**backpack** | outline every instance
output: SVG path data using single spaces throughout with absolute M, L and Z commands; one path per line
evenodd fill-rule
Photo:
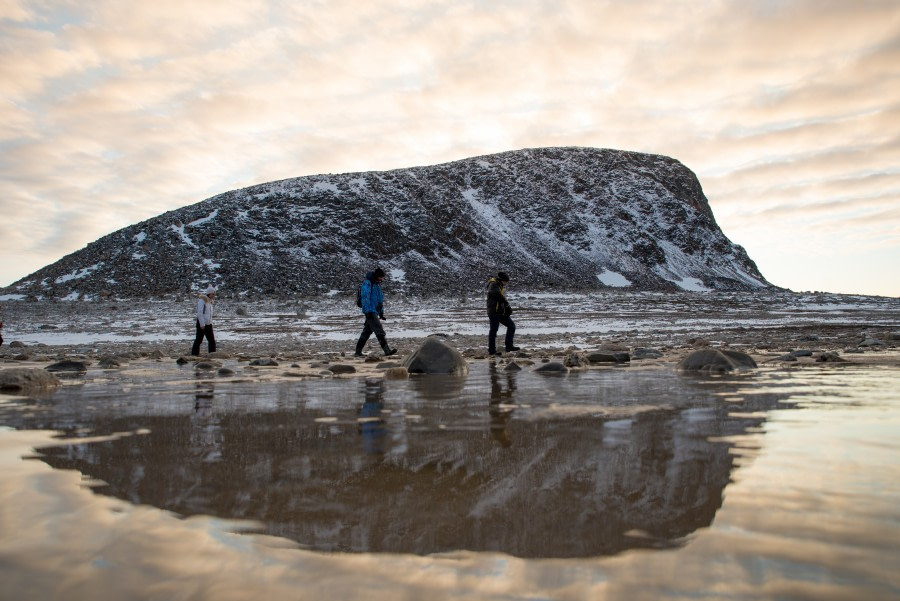
M 356 303 L 357 307 L 362 307 L 362 303 L 361 290 L 362 284 L 357 285 L 356 294 Z

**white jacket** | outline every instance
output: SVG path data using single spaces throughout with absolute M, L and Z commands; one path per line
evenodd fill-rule
M 204 294 L 200 294 L 197 306 L 197 319 L 201 328 L 203 328 L 212 323 L 213 305 L 215 303 Z

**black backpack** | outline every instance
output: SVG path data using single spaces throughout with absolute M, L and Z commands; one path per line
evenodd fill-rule
M 361 290 L 362 284 L 357 285 L 356 296 L 356 305 L 361 308 L 362 306 Z

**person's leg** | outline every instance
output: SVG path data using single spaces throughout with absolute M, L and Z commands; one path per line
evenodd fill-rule
M 366 343 L 370 337 L 373 332 L 370 326 L 368 317 L 366 317 L 363 330 L 357 342 L 355 353 L 356 356 L 361 356 Z
M 489 322 L 490 322 L 488 338 L 488 352 L 492 355 L 496 353 L 496 337 L 500 322 L 499 316 L 493 314 L 489 314 Z
M 213 330 L 213 325 L 209 323 L 206 327 L 206 331 L 205 333 L 208 345 L 208 352 L 212 353 L 216 351 L 216 343 Z
M 204 330 L 200 326 L 199 321 L 195 321 L 196 331 L 195 340 L 192 347 L 192 356 L 199 356 L 200 345 L 204 337 Z
M 505 344 L 505 350 L 508 351 L 518 350 L 518 348 L 514 346 L 514 336 L 516 328 L 512 319 L 508 316 L 504 316 L 501 318 L 501 322 L 506 327 Z
M 367 320 L 370 327 L 375 334 L 378 341 L 386 357 L 387 356 L 392 355 L 398 352 L 394 349 L 391 349 L 386 339 L 386 334 L 379 318 L 377 317 L 372 317 Z

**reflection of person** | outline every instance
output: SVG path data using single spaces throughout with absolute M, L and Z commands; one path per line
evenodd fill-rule
M 511 371 L 506 373 L 507 386 L 504 392 L 497 368 L 492 362 L 489 369 L 491 384 L 491 397 L 489 409 L 490 421 L 490 429 L 492 438 L 502 446 L 507 447 L 511 445 L 508 429 L 508 424 L 511 418 L 512 410 L 509 406 L 501 406 L 513 403 L 513 393 L 516 389 L 514 375 Z
M 191 354 L 195 356 L 199 355 L 200 348 L 203 338 L 207 339 L 208 353 L 216 352 L 216 344 L 213 331 L 212 320 L 213 308 L 216 292 L 215 288 L 210 286 L 204 294 L 200 294 L 197 306 L 196 335 Z
M 397 353 L 397 349 L 391 349 L 386 339 L 386 335 L 380 321 L 385 320 L 383 307 L 384 297 L 381 284 L 385 276 L 383 269 L 378 268 L 367 274 L 362 284 L 360 293 L 361 309 L 365 319 L 364 328 L 356 345 L 355 356 L 360 357 L 364 356 L 363 349 L 370 336 L 374 333 L 386 357 Z
M 511 318 L 512 309 L 505 296 L 505 288 L 510 280 L 509 276 L 501 270 L 496 277 L 490 278 L 487 289 L 487 310 L 490 326 L 488 340 L 488 355 L 497 355 L 496 344 L 496 338 L 500 323 L 506 327 L 505 348 L 507 352 L 520 350 L 514 344 L 515 325 Z
M 191 424 L 190 441 L 192 450 L 206 462 L 212 462 L 220 460 L 222 456 L 221 449 L 221 440 L 219 420 L 215 418 L 213 411 L 214 388 L 212 384 L 198 382 L 196 386 L 194 413 L 191 418 Z
M 358 414 L 359 431 L 363 438 L 365 453 L 381 455 L 385 454 L 385 438 L 387 433 L 384 419 L 382 413 L 384 406 L 383 393 L 384 395 L 383 380 L 373 378 L 365 380 L 365 402 L 359 407 Z

